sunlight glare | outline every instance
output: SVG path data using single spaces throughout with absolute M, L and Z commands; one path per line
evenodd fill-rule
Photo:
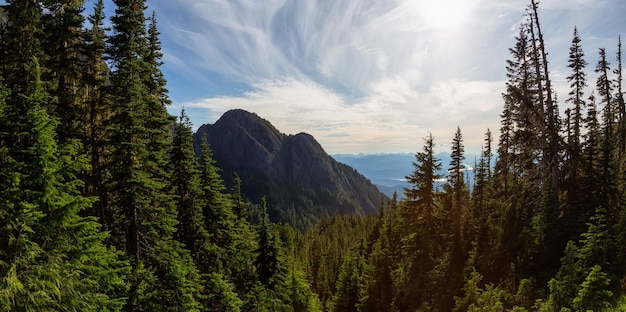
M 419 5 L 420 14 L 427 26 L 439 29 L 450 29 L 455 28 L 463 24 L 469 18 L 471 6 L 470 5 L 471 1 L 467 0 L 427 0 L 423 1 L 418 1 Z

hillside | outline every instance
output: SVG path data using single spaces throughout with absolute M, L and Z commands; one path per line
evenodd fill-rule
M 250 202 L 259 203 L 263 195 L 267 197 L 271 220 L 279 222 L 287 222 L 301 229 L 306 228 L 322 217 L 337 214 L 371 215 L 375 214 L 384 196 L 369 180 L 352 168 L 336 161 L 326 153 L 319 143 L 310 135 L 303 133 L 292 135 L 281 134 L 271 123 L 254 114 L 241 110 L 233 110 L 226 112 L 214 125 L 202 125 L 195 134 L 196 151 L 205 135 L 227 185 L 233 185 L 235 173 L 239 175 L 242 181 L 242 193 Z

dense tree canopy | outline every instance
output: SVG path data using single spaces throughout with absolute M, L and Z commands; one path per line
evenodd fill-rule
M 304 231 L 293 229 L 302 225 L 270 223 L 267 201 L 247 203 L 237 176 L 232 190 L 226 187 L 206 140 L 199 151 L 194 151 L 192 126 L 183 109 L 178 119 L 168 114 L 169 99 L 164 75 L 156 14 L 147 17 L 144 0 L 114 0 L 115 14 L 107 22 L 103 0 L 95 1 L 93 14 L 83 19 L 84 1 L 8 1 L 4 11 L 9 22 L 0 25 L 0 276 L 0 311 L 519 311 L 609 311 L 626 309 L 626 108 L 622 87 L 621 39 L 617 38 L 616 58 L 606 47 L 599 50 L 591 90 L 581 35 L 575 27 L 567 62 L 569 91 L 561 112 L 552 83 L 537 1 L 531 0 L 504 69 L 507 77 L 497 147 L 487 128 L 480 158 L 475 161 L 474 184 L 470 186 L 461 127 L 454 131 L 446 177 L 438 174 L 444 165 L 435 155 L 436 139 L 429 134 L 416 154 L 403 196 L 381 201 L 377 216 L 337 215 L 323 219 Z

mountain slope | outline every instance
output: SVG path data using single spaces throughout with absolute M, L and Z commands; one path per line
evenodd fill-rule
M 214 125 L 202 125 L 195 135 L 197 149 L 205 135 L 227 185 L 232 186 L 235 172 L 239 175 L 242 181 L 242 194 L 254 203 L 260 202 L 262 196 L 267 196 L 270 216 L 274 221 L 287 222 L 299 228 L 304 229 L 322 217 L 337 214 L 355 214 L 359 215 L 374 214 L 384 196 L 370 181 L 350 167 L 336 161 L 328 155 L 314 138 L 307 134 L 286 135 L 281 133 L 267 121 L 254 114 L 241 110 L 232 110 L 225 113 Z

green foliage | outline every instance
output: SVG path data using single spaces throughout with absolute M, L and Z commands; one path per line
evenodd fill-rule
M 56 122 L 48 114 L 42 105 L 47 99 L 40 76 L 39 62 L 35 57 L 30 63 L 35 79 L 29 82 L 32 93 L 19 95 L 28 111 L 20 120 L 10 120 L 5 116 L 0 116 L 0 124 L 4 130 L 7 126 L 24 128 L 17 130 L 28 138 L 27 145 L 5 145 L 0 149 L 1 177 L 4 213 L 0 215 L 0 243 L 0 306 L 7 311 L 59 310 L 66 306 L 86 311 L 96 311 L 100 309 L 120 310 L 123 304 L 121 296 L 126 287 L 123 278 L 127 272 L 127 264 L 121 260 L 117 251 L 102 245 L 107 233 L 101 233 L 95 219 L 88 217 L 83 217 L 79 214 L 95 200 L 79 194 L 83 183 L 75 177 L 85 166 L 85 158 L 80 155 L 75 145 L 70 142 L 59 147 L 55 139 Z M 7 132 L 3 132 L 1 142 L 7 142 Z
M 311 287 L 305 276 L 304 272 L 298 268 L 292 267 L 287 273 L 285 281 L 285 290 L 289 297 L 289 301 L 293 311 L 307 311 L 312 312 L 323 311 L 319 298 L 311 289 Z
M 285 277 L 284 266 L 284 258 L 281 249 L 281 242 L 273 225 L 269 221 L 269 217 L 267 213 L 267 203 L 264 197 L 262 200 L 262 219 L 257 231 L 259 239 L 258 243 L 257 256 L 255 263 L 256 264 L 258 280 L 263 285 L 272 290 L 283 285 Z
M 562 123 L 551 85 L 536 1 L 531 0 L 526 21 L 522 25 L 506 67 L 507 78 L 496 167 L 491 170 L 491 134 L 488 130 L 471 195 L 461 172 L 464 148 L 460 128 L 454 135 L 448 183 L 438 190 L 434 187 L 441 165 L 434 153 L 434 137 L 425 137 L 423 150 L 416 154 L 404 199 L 382 203 L 377 217 L 330 216 L 329 202 L 338 203 L 337 209 L 353 210 L 359 200 L 335 194 L 327 184 L 315 192 L 308 185 L 290 208 L 269 207 L 265 199 L 255 205 L 246 202 L 242 185 L 260 179 L 239 171 L 232 190 L 227 189 L 208 144 L 202 144 L 199 157 L 194 157 L 192 127 L 184 111 L 177 123 L 167 112 L 168 99 L 155 13 L 146 19 L 144 0 L 116 0 L 111 36 L 107 36 L 103 1 L 96 1 L 88 30 L 81 30 L 83 1 L 7 1 L 6 16 L 11 23 L 0 25 L 0 246 L 0 311 L 525 311 L 624 311 L 626 228 L 625 194 L 626 112 L 622 90 L 621 39 L 618 43 L 617 68 L 612 72 L 605 48 L 600 50 L 595 94 L 585 101 L 586 75 L 580 36 L 575 28 L 569 59 L 570 107 Z M 290 220 L 306 233 L 269 221 Z M 338 166 L 340 173 L 353 174 L 350 168 Z M 292 192 L 291 186 L 275 192 Z
M 505 307 L 509 305 L 512 300 L 512 296 L 507 291 L 494 286 L 493 284 L 487 284 L 483 290 L 480 286 L 480 284 L 482 277 L 478 272 L 474 271 L 471 274 L 464 287 L 465 294 L 463 298 L 456 297 L 453 311 L 503 311 Z
M 576 311 L 590 311 L 588 310 L 603 311 L 609 309 L 612 305 L 608 302 L 614 293 L 608 289 L 610 281 L 605 272 L 603 272 L 601 266 L 595 265 L 591 270 L 585 279 L 580 288 L 577 295 L 573 300 L 573 305 Z
M 363 256 L 359 254 L 355 255 L 353 254 L 343 258 L 341 269 L 338 276 L 336 289 L 338 289 L 333 299 L 333 311 L 357 311 L 357 307 L 360 300 L 361 291 L 359 290 L 365 285 L 364 274 L 365 267 L 366 265 Z

